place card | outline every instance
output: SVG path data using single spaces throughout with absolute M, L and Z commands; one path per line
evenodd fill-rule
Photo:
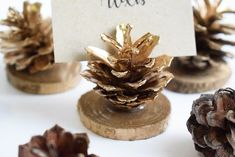
M 103 33 L 109 34 L 114 32 L 116 26 L 122 23 L 128 23 L 134 26 L 132 33 L 133 41 L 134 41 L 143 35 L 148 32 L 160 36 L 160 43 L 154 50 L 151 57 L 155 57 L 162 54 L 165 54 L 173 56 L 189 56 L 196 55 L 195 39 L 192 8 L 190 0 L 113 0 L 52 0 L 52 15 L 55 52 L 55 62 L 65 62 L 86 60 L 86 53 L 85 48 L 92 45 L 101 48 L 105 49 L 107 45 L 100 38 L 100 34 Z

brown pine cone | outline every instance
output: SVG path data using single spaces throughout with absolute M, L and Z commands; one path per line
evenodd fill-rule
M 88 64 L 89 70 L 84 71 L 82 75 L 88 80 L 97 84 L 95 91 L 102 95 L 110 101 L 116 108 L 121 109 L 128 110 L 132 109 L 137 108 L 145 104 L 146 102 L 154 100 L 163 89 L 169 82 L 173 78 L 172 74 L 165 70 L 171 64 L 172 58 L 167 56 L 162 56 L 155 58 L 148 58 L 152 51 L 159 41 L 159 37 L 148 33 L 135 42 L 133 43 L 131 39 L 130 33 L 133 28 L 129 25 L 122 24 L 117 27 L 116 38 L 104 35 L 101 36 L 103 40 L 112 46 L 113 50 L 109 52 L 93 47 L 89 47 L 87 50 L 89 55 L 91 59 Z
M 225 14 L 231 14 L 235 15 L 235 10 L 231 10 L 226 8 L 224 9 L 221 4 L 222 4 L 223 0 L 193 0 L 194 23 L 195 29 L 196 40 L 197 50 L 198 55 L 195 57 L 182 57 L 176 58 L 182 66 L 186 68 L 193 69 L 203 70 L 208 67 L 218 65 L 218 63 L 224 62 L 224 57 L 234 57 L 231 53 L 223 49 L 223 46 L 227 45 L 231 46 L 235 46 L 235 42 L 228 38 L 227 37 L 235 33 L 235 23 L 224 23 Z
M 37 72 L 46 70 L 51 67 L 54 61 L 53 50 L 53 41 L 51 20 L 42 18 L 40 13 L 41 9 L 41 3 L 35 3 L 31 4 L 25 0 L 23 7 L 23 12 L 21 13 L 16 10 L 12 8 L 9 8 L 8 15 L 7 19 L 0 21 L 0 24 L 7 26 L 10 30 L 0 32 L 0 52 L 4 53 L 4 58 L 7 65 L 14 66 L 16 70 L 20 71 L 25 70 L 31 73 L 35 73 Z
M 88 155 L 87 149 L 88 151 L 89 140 L 87 134 L 72 134 L 69 132 L 65 132 L 64 129 L 56 125 L 52 128 L 51 129 L 46 131 L 43 136 L 34 136 L 29 143 L 19 146 L 19 157 L 98 157 L 95 155 Z
M 235 90 L 228 88 L 226 89 L 221 89 L 217 91 L 214 95 L 202 95 L 198 100 L 194 101 L 192 109 L 191 116 L 187 122 L 187 126 L 189 131 L 192 135 L 195 145 L 196 150 L 202 153 L 206 157 L 234 157 L 235 155 L 235 96 Z

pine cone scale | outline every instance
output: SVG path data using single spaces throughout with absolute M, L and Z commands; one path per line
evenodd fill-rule
M 126 78 L 128 76 L 129 72 L 128 71 L 120 72 L 113 70 L 111 72 L 113 76 L 117 77 L 118 78 Z
M 230 127 L 231 133 L 226 135 L 226 137 L 230 145 L 232 146 L 233 150 L 233 155 L 235 155 L 235 128 L 231 126 Z
M 207 147 L 207 145 L 205 141 L 204 136 L 207 132 L 206 128 L 207 129 L 208 128 L 198 127 L 199 128 L 196 127 L 192 129 L 192 137 L 195 143 L 196 144 L 200 147 L 205 148 Z

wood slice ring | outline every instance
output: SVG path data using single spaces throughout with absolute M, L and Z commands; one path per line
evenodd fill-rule
M 68 90 L 75 87 L 80 79 L 80 73 L 81 65 L 78 63 L 60 64 L 56 63 L 50 69 L 40 72 L 34 74 L 30 74 L 26 71 L 18 71 L 12 66 L 8 66 L 6 67 L 7 77 L 10 83 L 16 88 L 24 92 L 34 94 L 49 94 L 60 93 Z
M 168 121 L 171 109 L 169 100 L 163 95 L 161 93 L 156 100 L 146 105 L 144 109 L 136 111 L 131 112 L 114 110 L 110 108 L 111 105 L 109 101 L 102 96 L 98 95 L 95 91 L 90 91 L 81 97 L 78 103 L 78 110 L 80 114 L 80 118 L 83 124 L 89 129 L 95 133 L 104 137 L 117 140 L 125 140 L 129 141 L 147 139 L 158 135 L 165 131 L 168 125 Z
M 198 71 L 193 71 L 187 70 L 183 68 L 176 64 L 172 64 L 170 71 L 174 74 L 175 78 L 168 84 L 167 89 L 177 92 L 184 93 L 198 93 L 205 92 L 211 90 L 215 90 L 222 87 L 228 80 L 230 77 L 232 73 L 231 68 L 225 63 L 219 63 L 218 66 L 214 66 L 204 70 Z

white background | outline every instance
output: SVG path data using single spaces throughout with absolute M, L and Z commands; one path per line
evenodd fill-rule
M 168 129 L 165 133 L 157 137 L 147 140 L 133 142 L 117 141 L 106 139 L 95 134 L 85 128 L 80 122 L 76 107 L 77 101 L 82 94 L 92 89 L 93 85 L 83 79 L 76 88 L 63 94 L 44 96 L 31 95 L 23 93 L 13 88 L 7 81 L 5 73 L 5 66 L 2 59 L 2 55 L 0 55 L 0 138 L 0 151 L 1 157 L 16 157 L 18 152 L 18 145 L 23 144 L 29 141 L 31 136 L 41 134 L 47 129 L 51 128 L 53 125 L 58 124 L 65 128 L 66 130 L 74 132 L 88 132 L 91 142 L 89 152 L 94 153 L 102 157 L 197 157 L 198 155 L 194 149 L 193 143 L 191 137 L 186 128 L 185 124 L 190 114 L 192 101 L 199 97 L 199 94 L 192 94 L 188 95 L 175 93 L 168 91 L 164 91 L 163 93 L 168 96 L 172 104 L 172 113 Z M 14 6 L 21 9 L 22 0 L 12 0 L 8 1 L 4 0 L 0 0 L 0 18 L 5 17 L 8 6 Z M 50 2 L 46 0 L 43 1 L 39 1 L 44 3 L 43 12 L 44 15 L 50 15 Z M 233 75 L 225 86 L 235 88 L 235 75 Z M 234 68 L 235 61 L 230 60 L 230 66 Z M 86 63 L 83 63 L 83 70 L 86 66 Z M 211 91 L 207 93 L 212 93 L 215 91 Z

